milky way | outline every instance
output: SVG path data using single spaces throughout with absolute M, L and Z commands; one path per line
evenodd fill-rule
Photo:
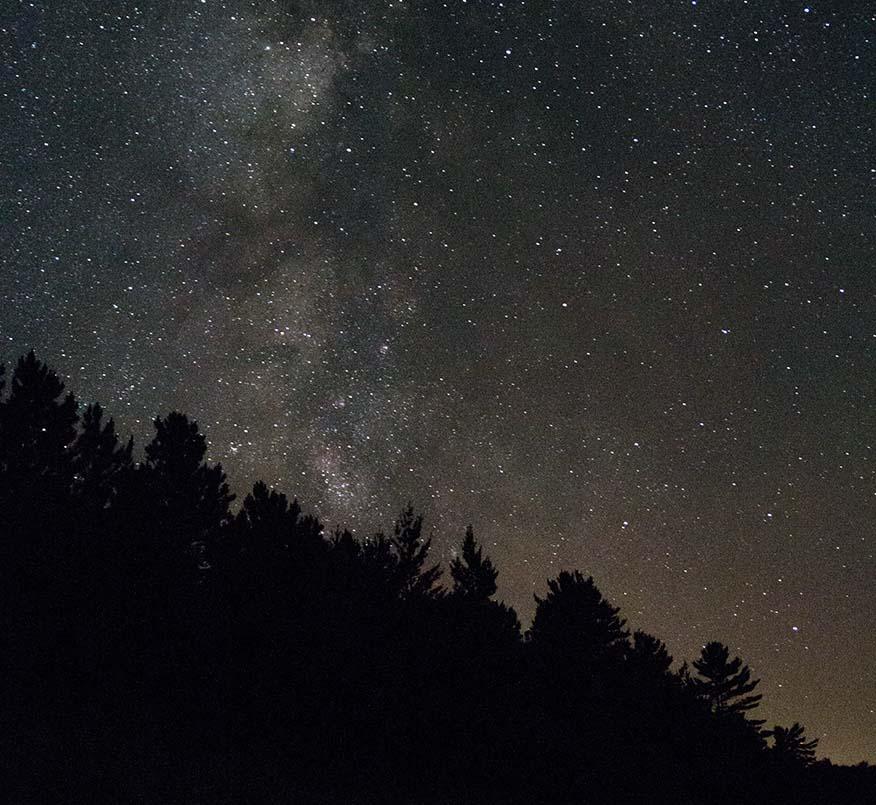
M 262 477 L 335 524 L 366 533 L 386 525 L 408 499 L 425 511 L 445 559 L 470 522 L 500 569 L 500 593 L 528 619 L 546 578 L 569 566 L 589 572 L 632 623 L 664 637 L 677 659 L 694 657 L 709 638 L 727 642 L 763 680 L 763 717 L 786 724 L 799 719 L 835 761 L 876 760 L 876 564 L 874 560 L 876 281 L 874 277 L 873 18 L 862 4 L 776 2 L 352 2 L 30 3 L 2 2 L 2 186 L 0 190 L 0 337 L 6 362 L 31 347 L 66 376 L 81 400 L 99 399 L 143 445 L 153 416 L 177 407 L 196 417 L 239 494 Z

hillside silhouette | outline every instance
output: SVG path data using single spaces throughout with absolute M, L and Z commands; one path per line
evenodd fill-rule
M 423 518 L 408 504 L 390 529 L 361 539 L 344 530 L 327 532 L 317 517 L 259 481 L 236 507 L 221 466 L 205 462 L 206 442 L 195 423 L 177 411 L 155 420 L 155 435 L 141 452 L 121 438 L 98 404 L 82 409 L 54 372 L 30 353 L 0 377 L 0 636 L 0 758 L 6 802 L 571 803 L 876 803 L 876 767 L 842 767 L 816 758 L 816 744 L 800 725 L 767 725 L 758 716 L 758 681 L 743 660 L 717 640 L 679 666 L 656 636 L 629 629 L 619 609 L 604 598 L 592 578 L 576 570 L 549 580 L 526 633 L 513 609 L 495 600 L 498 572 L 469 527 L 446 571 L 431 559 Z

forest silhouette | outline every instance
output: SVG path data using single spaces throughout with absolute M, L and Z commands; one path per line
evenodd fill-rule
M 560 573 L 537 599 L 531 628 L 525 633 L 514 610 L 495 600 L 498 572 L 469 527 L 447 572 L 432 560 L 422 517 L 408 504 L 389 531 L 361 539 L 344 530 L 328 531 L 296 502 L 259 481 L 236 510 L 222 468 L 207 462 L 205 438 L 193 421 L 177 411 L 154 421 L 155 434 L 139 458 L 97 404 L 81 409 L 56 374 L 30 353 L 0 377 L 0 583 L 2 631 L 0 730 L 5 802 L 572 803 L 829 803 L 876 802 L 876 766 L 842 766 L 815 759 L 816 744 L 799 724 L 767 728 L 758 715 L 758 681 L 725 644 L 710 641 L 690 663 L 676 664 L 659 638 L 628 628 L 619 610 L 602 596 L 593 579 L 577 571 Z

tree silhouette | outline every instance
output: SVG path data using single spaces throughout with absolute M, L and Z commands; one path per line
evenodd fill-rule
M 145 448 L 146 461 L 142 468 L 144 484 L 149 496 L 149 502 L 162 538 L 176 543 L 177 547 L 200 556 L 201 546 L 211 547 L 229 518 L 229 505 L 235 497 L 229 491 L 221 464 L 209 465 L 204 460 L 206 452 L 206 441 L 204 435 L 199 433 L 197 425 L 181 413 L 172 412 L 165 418 L 156 418 L 154 422 L 156 432 L 154 438 Z
M 139 801 L 464 802 L 511 805 L 554 802 L 876 802 L 876 768 L 814 761 L 817 740 L 808 740 L 798 722 L 763 734 L 749 715 L 761 699 L 749 669 L 720 642 L 707 643 L 690 671 L 686 662 L 673 674 L 666 644 L 642 630 L 629 633 L 619 610 L 603 597 L 590 576 L 564 571 L 549 582 L 525 639 L 515 610 L 495 600 L 498 572 L 468 527 L 459 555 L 450 562 L 451 590 L 439 587 L 441 566 L 429 564 L 430 537 L 409 503 L 389 532 L 362 539 L 339 527 L 327 538 L 317 517 L 304 514 L 298 501 L 257 481 L 235 513 L 222 467 L 206 461 L 206 438 L 181 412 L 158 418 L 141 464 L 96 403 L 79 410 L 59 378 L 31 353 L 19 360 L 9 383 L 0 369 L 0 758 L 14 773 L 3 789 L 8 801 L 30 801 L 35 790 L 47 801 L 134 799 Z
M 633 634 L 632 642 L 627 651 L 626 659 L 629 667 L 638 678 L 660 679 L 668 675 L 672 660 L 664 643 L 646 632 L 637 629 Z
M 73 495 L 80 503 L 94 510 L 102 510 L 109 504 L 122 474 L 132 468 L 133 438 L 123 447 L 119 442 L 113 419 L 102 422 L 103 410 L 98 403 L 87 406 L 82 416 L 80 430 L 72 447 Z
M 489 558 L 483 557 L 481 547 L 476 544 L 472 527 L 468 525 L 463 543 L 461 557 L 457 556 L 452 561 L 450 567 L 451 576 L 453 580 L 453 594 L 471 600 L 488 600 L 494 595 L 497 589 L 496 582 L 498 572 L 493 566 Z
M 815 759 L 815 750 L 819 742 L 817 738 L 807 741 L 803 726 L 796 722 L 789 729 L 777 725 L 767 734 L 772 736 L 774 742 L 772 749 L 774 756 L 783 762 L 794 763 L 807 766 L 813 763 Z
M 548 583 L 549 592 L 544 599 L 535 596 L 537 606 L 529 636 L 534 645 L 552 651 L 559 651 L 570 659 L 587 665 L 621 660 L 628 644 L 628 632 L 624 628 L 626 621 L 619 617 L 619 610 L 603 598 L 591 577 L 584 578 L 578 570 L 571 573 L 564 571 Z
M 251 493 L 247 495 L 230 531 L 237 551 L 269 561 L 283 561 L 295 557 L 312 557 L 316 553 L 321 553 L 328 547 L 322 538 L 322 526 L 318 519 L 309 515 L 303 516 L 297 499 L 290 503 L 285 495 L 275 490 L 269 490 L 264 482 L 256 482 Z
M 410 503 L 400 514 L 394 526 L 394 536 L 390 541 L 396 553 L 397 562 L 394 571 L 394 583 L 402 597 L 408 597 L 435 594 L 435 583 L 443 572 L 438 564 L 423 570 L 431 545 L 431 538 L 422 538 L 423 515 L 415 515 L 413 507 Z
M 743 714 L 755 708 L 762 698 L 761 694 L 750 695 L 758 685 L 759 680 L 751 680 L 751 672 L 738 656 L 729 661 L 729 649 L 718 641 L 712 641 L 703 647 L 700 658 L 694 660 L 693 665 L 699 677 L 693 680 L 695 688 L 708 703 L 713 712 L 719 715 L 732 714 Z
M 0 403 L 0 510 L 3 520 L 0 536 L 0 595 L 3 601 L 2 612 L 14 620 L 16 611 L 29 613 L 13 625 L 28 633 L 34 659 L 52 651 L 50 644 L 65 632 L 51 616 L 52 611 L 69 611 L 69 597 L 74 588 L 73 563 L 77 560 L 70 527 L 71 516 L 69 495 L 73 474 L 72 445 L 76 436 L 77 404 L 72 393 L 65 394 L 63 381 L 31 352 L 18 360 L 7 396 Z
M 70 447 L 76 435 L 77 405 L 72 393 L 64 394 L 64 385 L 53 371 L 39 361 L 33 351 L 18 360 L 8 396 L 0 405 L 0 469 L 4 474 L 4 490 L 14 490 L 18 493 L 61 494 L 66 493 L 72 474 Z
M 68 687 L 78 672 L 75 620 L 79 609 L 78 532 L 70 503 L 70 485 L 73 477 L 71 447 L 76 436 L 77 404 L 72 394 L 65 394 L 63 381 L 31 352 L 18 360 L 6 396 L 0 403 L 0 642 L 0 685 L 4 726 L 0 732 L 14 736 L 55 734 L 73 739 L 70 720 L 58 716 L 60 706 L 75 710 Z M 11 767 L 35 768 L 27 755 L 28 743 L 13 739 L 13 745 L 0 747 L 5 762 L 14 757 Z M 49 790 L 58 773 L 47 775 L 44 790 Z

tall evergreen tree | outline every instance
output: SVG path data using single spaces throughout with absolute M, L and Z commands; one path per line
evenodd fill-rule
M 782 761 L 807 766 L 813 763 L 815 759 L 815 750 L 819 742 L 818 738 L 807 741 L 803 726 L 796 722 L 791 727 L 785 728 L 777 725 L 768 733 L 773 739 L 772 751 L 775 757 Z
M 397 562 L 394 572 L 394 584 L 402 597 L 436 594 L 435 585 L 442 572 L 441 567 L 437 565 L 424 569 L 431 545 L 431 537 L 426 538 L 422 536 L 423 516 L 414 514 L 413 505 L 409 504 L 400 514 L 394 526 L 394 535 L 390 541 L 394 549 Z
M 186 549 L 194 544 L 211 545 L 229 518 L 229 505 L 234 497 L 229 491 L 221 464 L 210 465 L 205 461 L 206 441 L 196 424 L 180 413 L 172 412 L 165 419 L 157 418 L 154 422 L 156 433 L 153 439 L 145 448 L 146 458 L 144 469 L 153 507 L 167 538 L 176 535 Z
M 133 438 L 124 446 L 120 445 L 113 418 L 103 423 L 103 410 L 98 403 L 87 406 L 82 416 L 80 431 L 72 447 L 73 493 L 78 502 L 92 510 L 101 510 L 108 505 L 115 491 L 120 475 L 132 467 Z
M 323 526 L 316 517 L 302 514 L 297 498 L 290 503 L 284 494 L 268 488 L 266 484 L 259 481 L 245 498 L 239 512 L 225 531 L 215 552 L 219 560 L 225 567 L 226 575 L 236 576 L 236 583 L 275 587 L 291 584 L 295 573 L 295 583 L 300 585 L 302 574 L 314 574 L 314 560 L 328 553 L 329 545 L 323 538 Z
M 668 675 L 669 669 L 672 663 L 672 658 L 663 642 L 644 631 L 636 630 L 633 634 L 633 638 L 627 652 L 627 664 L 636 676 L 657 679 Z
M 602 595 L 591 577 L 584 578 L 579 571 L 570 572 L 562 571 L 557 578 L 548 582 L 549 592 L 544 599 L 535 596 L 537 606 L 529 635 L 533 645 L 553 653 L 558 652 L 589 665 L 621 661 L 628 644 L 628 631 L 624 628 L 626 621 L 619 616 L 619 608 L 611 605 Z
M 468 525 L 462 548 L 461 556 L 455 556 L 451 563 L 450 570 L 453 581 L 453 594 L 462 598 L 474 601 L 485 601 L 490 599 L 497 589 L 496 581 L 498 573 L 489 558 L 483 556 L 482 547 L 478 546 L 475 540 L 472 527 Z
M 732 714 L 743 714 L 757 707 L 762 697 L 761 693 L 752 695 L 760 680 L 751 680 L 751 672 L 738 656 L 729 660 L 729 649 L 718 641 L 712 641 L 703 647 L 700 658 L 693 662 L 693 666 L 699 676 L 693 680 L 695 688 L 699 694 L 709 705 L 713 712 L 719 715 Z M 754 724 L 764 723 L 753 721 Z
M 0 510 L 4 514 L 0 536 L 0 596 L 32 597 L 29 606 L 42 611 L 67 607 L 66 596 L 72 585 L 70 568 L 75 556 L 68 509 L 70 488 L 73 475 L 71 446 L 76 436 L 77 404 L 73 395 L 65 392 L 63 381 L 31 352 L 18 360 L 7 395 L 0 403 Z M 37 623 L 35 617 L 30 619 L 33 629 Z
M 4 488 L 28 495 L 67 492 L 72 477 L 71 445 L 76 436 L 77 404 L 72 393 L 64 394 L 64 384 L 54 372 L 36 358 L 31 350 L 26 356 L 19 359 L 12 380 L 8 396 L 0 405 L 0 469 L 5 475 Z

